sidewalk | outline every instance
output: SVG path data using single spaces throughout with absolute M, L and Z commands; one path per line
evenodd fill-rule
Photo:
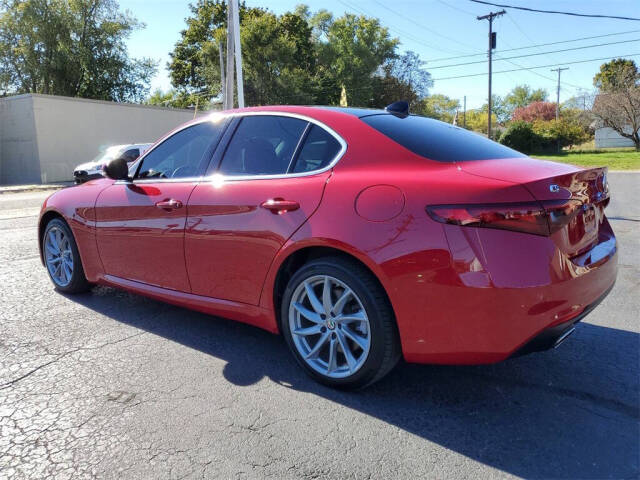
M 38 191 L 55 190 L 63 188 L 74 185 L 73 180 L 68 182 L 63 182 L 47 184 L 16 185 L 0 186 L 0 194 L 9 193 L 16 193 L 34 191 Z

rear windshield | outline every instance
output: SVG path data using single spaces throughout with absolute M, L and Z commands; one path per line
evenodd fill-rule
M 492 141 L 476 133 L 471 132 L 465 129 L 432 119 L 419 116 L 408 116 L 403 118 L 389 114 L 381 114 L 362 117 L 362 121 L 411 151 L 426 158 L 441 162 L 454 162 L 476 160 L 524 157 L 521 153 Z

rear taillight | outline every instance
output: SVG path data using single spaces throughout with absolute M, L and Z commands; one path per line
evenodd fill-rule
M 573 200 L 565 200 L 561 201 L 552 201 L 471 205 L 434 205 L 426 207 L 427 212 L 431 218 L 438 222 L 455 225 L 508 230 L 546 236 L 558 230 L 571 221 L 582 209 L 581 202 Z

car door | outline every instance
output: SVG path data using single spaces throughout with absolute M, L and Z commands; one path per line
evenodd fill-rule
M 132 181 L 119 181 L 104 190 L 99 196 L 96 203 L 96 238 L 105 274 L 189 293 L 190 287 L 184 260 L 184 232 L 188 199 L 210 160 L 213 149 L 222 134 L 225 122 L 208 120 L 184 128 L 171 135 L 150 151 L 138 163 Z
M 284 243 L 318 207 L 332 165 L 347 148 L 342 138 L 320 126 L 302 119 L 276 115 L 248 115 L 242 117 L 224 152 L 215 154 L 219 158 L 216 173 L 196 186 L 189 200 L 185 240 L 185 258 L 193 293 L 206 296 L 250 304 L 258 304 L 263 283 L 272 261 Z

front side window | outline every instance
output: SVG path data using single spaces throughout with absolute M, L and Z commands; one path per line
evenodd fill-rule
M 308 122 L 295 118 L 270 115 L 256 115 L 243 117 L 224 155 L 219 171 L 226 175 L 274 175 L 286 173 L 288 169 L 302 134 L 307 126 Z
M 185 178 L 199 176 L 210 159 L 211 147 L 217 144 L 224 128 L 224 121 L 205 121 L 181 130 L 164 141 L 143 158 L 136 178 L 141 179 L 156 178 L 160 179 Z
M 313 125 L 308 134 L 292 169 L 291 173 L 298 173 L 309 172 L 322 169 L 329 165 L 340 151 L 342 147 L 336 138 L 321 127 L 317 125 Z

